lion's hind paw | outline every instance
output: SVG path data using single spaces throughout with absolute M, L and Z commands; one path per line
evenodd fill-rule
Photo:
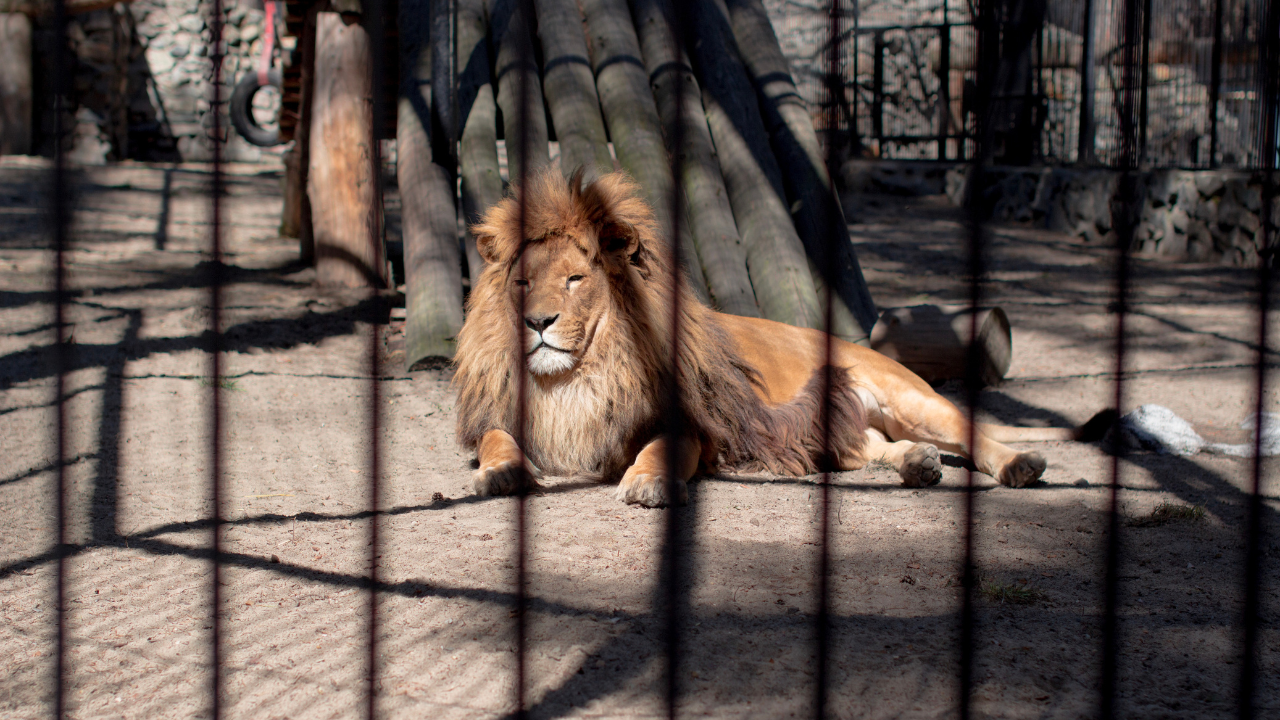
M 636 504 L 651 508 L 663 507 L 672 504 L 667 479 L 662 475 L 638 474 L 633 475 L 628 473 L 621 481 L 615 493 L 617 499 L 630 504 Z M 684 480 L 676 480 L 674 484 L 674 496 L 675 504 L 683 505 L 687 503 L 688 496 L 687 485 Z
M 940 481 L 942 474 L 942 466 L 937 448 L 933 444 L 923 443 L 916 443 L 904 455 L 900 473 L 904 486 L 914 488 L 932 486 Z
M 1001 470 L 997 479 L 1002 485 L 1014 488 L 1025 487 L 1037 482 L 1047 467 L 1047 461 L 1037 452 L 1022 452 L 1014 456 Z

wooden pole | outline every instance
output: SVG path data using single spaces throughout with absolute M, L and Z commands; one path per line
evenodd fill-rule
M 671 229 L 670 210 L 674 185 L 670 159 L 663 141 L 661 124 L 626 0 L 581 0 L 591 47 L 592 63 L 602 110 L 619 163 L 641 186 L 663 230 Z M 678 239 L 687 276 L 694 291 L 705 302 L 709 301 L 707 286 L 688 222 L 680 222 Z
M 314 98 L 312 103 L 308 192 L 312 207 L 318 284 L 351 287 L 386 287 L 388 279 L 383 244 L 370 239 L 382 235 L 368 224 L 380 222 L 380 200 L 372 173 L 372 87 L 369 36 L 365 28 L 350 15 L 322 11 L 317 16 Z
M 823 328 L 824 320 L 804 248 L 789 215 L 779 167 L 771 149 L 754 89 L 739 58 L 727 17 L 712 1 L 690 3 L 692 23 L 686 45 L 694 60 L 702 90 L 708 125 L 718 154 L 728 197 L 746 254 L 750 276 L 762 316 L 801 327 Z
M 294 132 L 294 153 L 296 153 L 297 177 L 290 181 L 296 189 L 299 220 L 298 232 L 300 261 L 311 266 L 315 261 L 314 227 L 310 197 L 307 191 L 310 171 L 311 153 L 310 145 L 316 49 L 316 18 L 324 2 L 319 2 L 307 8 L 302 36 L 299 43 L 301 54 L 299 119 Z
M 680 152 L 679 168 L 685 224 L 692 236 L 713 306 L 726 313 L 754 317 L 760 316 L 746 263 L 746 257 L 730 206 L 704 112 L 699 87 L 682 46 L 673 34 L 673 11 L 668 0 L 636 0 L 632 3 L 634 24 L 642 51 L 645 69 L 668 144 L 667 152 Z M 682 137 L 682 149 L 671 148 L 669 138 Z
M 508 175 L 512 183 L 519 183 L 522 177 L 530 176 L 550 163 L 545 107 L 541 90 L 542 84 L 535 56 L 532 37 L 531 20 L 525 19 L 519 9 L 519 0 L 495 0 L 489 10 L 490 39 L 496 44 L 496 54 L 497 104 L 502 114 L 507 153 Z M 528 106 L 522 116 L 529 118 L 526 127 L 528 160 L 527 165 L 520 156 L 518 139 L 521 131 L 518 124 L 522 115 L 519 104 L 521 82 L 526 83 L 528 88 Z
M 31 20 L 25 15 L 18 13 L 2 13 L 0 17 L 0 155 L 29 155 L 32 149 L 32 96 L 33 92 L 32 69 Z
M 607 147 L 608 143 L 583 29 L 583 19 L 575 0 L 535 0 L 539 35 L 544 60 L 544 93 L 560 149 L 560 167 L 566 178 L 579 167 L 584 168 L 586 180 L 613 170 L 613 162 Z
M 490 80 L 489 44 L 486 38 L 487 28 L 483 0 L 458 0 L 457 44 L 458 90 L 459 115 L 462 126 L 460 157 L 462 211 L 468 225 L 478 221 L 483 212 L 502 198 L 503 189 L 497 152 L 496 107 Z M 475 246 L 475 239 L 467 230 L 465 251 L 472 288 L 476 285 L 484 264 Z
M 402 86 L 397 115 L 397 178 L 401 199 L 406 289 L 405 360 L 407 370 L 451 358 L 463 318 L 461 271 L 461 254 L 457 234 L 457 218 L 450 172 L 433 161 L 431 137 L 431 54 L 427 42 L 426 23 L 415 22 L 414 15 L 427 0 L 401 0 L 399 25 L 403 52 L 401 70 Z
M 726 4 L 740 55 L 758 93 L 763 119 L 781 170 L 793 222 L 808 254 L 816 267 L 834 263 L 833 334 L 851 341 L 864 341 L 877 319 L 876 309 L 865 281 L 812 122 L 811 116 L 793 81 L 788 64 L 760 0 L 715 0 Z M 814 274 L 815 284 L 821 292 L 823 273 Z

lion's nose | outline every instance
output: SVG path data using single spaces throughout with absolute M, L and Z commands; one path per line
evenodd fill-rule
M 560 315 L 556 314 L 557 315 L 536 317 L 528 316 L 525 319 L 526 326 L 538 333 L 542 333 L 553 324 L 554 324 Z

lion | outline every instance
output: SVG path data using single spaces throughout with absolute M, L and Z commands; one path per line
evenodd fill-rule
M 722 470 L 801 476 L 825 470 L 854 470 L 876 461 L 890 463 L 908 488 L 935 485 L 941 478 L 940 450 L 961 455 L 1008 487 L 1024 487 L 1038 481 L 1047 465 L 1040 453 L 1015 451 L 999 441 L 1075 439 L 1079 430 L 980 425 L 972 437 L 966 415 L 906 367 L 870 349 L 832 337 L 828 365 L 825 333 L 768 320 L 718 313 L 697 300 L 681 273 L 673 273 L 669 250 L 637 185 L 623 172 L 607 174 L 584 186 L 580 172 L 567 181 L 550 169 L 492 207 L 471 230 L 486 266 L 471 292 L 456 348 L 457 440 L 476 454 L 475 491 L 480 496 L 515 494 L 536 485 L 543 473 L 618 482 L 617 499 L 650 507 L 687 502 L 687 480 Z M 678 297 L 679 343 L 674 365 L 679 391 L 679 437 L 663 434 L 672 368 L 672 297 Z M 830 385 L 828 442 L 823 443 L 823 396 Z M 674 478 L 668 478 L 669 454 L 676 459 Z

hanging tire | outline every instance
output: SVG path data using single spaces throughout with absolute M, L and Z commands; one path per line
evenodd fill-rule
M 265 129 L 258 124 L 252 112 L 252 100 L 260 88 L 265 86 L 259 82 L 258 72 L 254 71 L 243 76 L 237 84 L 231 96 L 229 109 L 231 120 L 238 133 L 248 142 L 258 147 L 271 147 L 281 144 L 280 136 L 278 130 Z M 279 70 L 271 69 L 267 76 L 268 84 L 279 90 L 282 86 L 282 78 Z

